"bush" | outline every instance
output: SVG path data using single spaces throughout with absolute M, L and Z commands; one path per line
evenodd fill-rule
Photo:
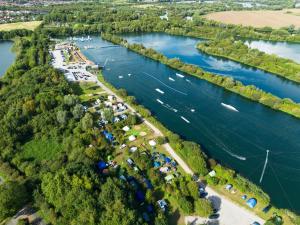
M 195 201 L 195 213 L 199 216 L 203 217 L 207 217 L 213 213 L 213 208 L 212 204 L 209 200 L 205 199 L 203 199 L 199 198 L 199 199 Z

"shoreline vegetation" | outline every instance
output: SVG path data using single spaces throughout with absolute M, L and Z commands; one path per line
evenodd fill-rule
M 297 118 L 300 118 L 300 105 L 291 100 L 286 98 L 282 99 L 269 93 L 267 93 L 260 89 L 252 85 L 243 85 L 240 81 L 236 81 L 232 78 L 205 72 L 200 68 L 196 66 L 189 64 L 184 63 L 178 59 L 169 59 L 165 56 L 159 53 L 152 49 L 146 49 L 143 45 L 139 44 L 130 44 L 125 40 L 115 35 L 108 34 L 102 34 L 102 38 L 113 43 L 121 45 L 131 50 L 144 56 L 160 62 L 170 67 L 178 70 L 207 81 L 211 83 L 219 86 L 225 89 L 240 95 L 251 100 L 262 104 L 268 107 L 288 114 Z
M 264 71 L 272 73 L 276 75 L 295 82 L 300 83 L 300 64 L 298 64 L 292 60 L 283 58 L 273 55 L 267 54 L 256 49 L 252 49 L 246 45 L 241 41 L 236 41 L 233 39 L 219 39 L 215 40 L 211 40 L 207 42 L 197 44 L 197 49 L 207 54 L 223 58 L 232 60 L 252 67 L 260 69 Z

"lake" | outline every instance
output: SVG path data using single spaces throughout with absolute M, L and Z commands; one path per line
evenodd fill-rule
M 162 53 L 170 58 L 179 58 L 184 62 L 196 65 L 200 67 L 204 70 L 213 73 L 225 76 L 230 76 L 246 85 L 253 85 L 267 92 L 269 92 L 281 98 L 290 98 L 296 102 L 300 102 L 300 84 L 288 80 L 260 70 L 246 66 L 236 62 L 218 57 L 208 55 L 196 49 L 196 45 L 201 39 L 180 36 L 176 36 L 160 33 L 148 33 L 144 34 L 134 34 L 122 35 L 130 43 L 138 43 L 142 44 L 146 47 L 150 47 Z
M 255 48 L 266 53 L 270 54 L 274 54 L 281 57 L 285 58 L 290 59 L 298 63 L 300 63 L 300 45 L 299 43 L 281 42 L 268 41 L 256 40 L 253 40 L 249 41 L 244 42 L 251 48 Z
M 10 65 L 14 62 L 15 58 L 15 55 L 11 50 L 13 43 L 14 42 L 8 41 L 0 41 L 0 77 L 3 75 Z
M 266 150 L 270 149 L 269 162 L 261 186 L 271 197 L 274 204 L 279 207 L 289 208 L 300 212 L 299 190 L 300 186 L 300 120 L 283 113 L 277 112 L 262 105 L 248 100 L 205 81 L 182 73 L 185 77 L 176 76 L 177 71 L 159 63 L 130 51 L 123 47 L 114 45 L 94 36 L 92 42 L 77 42 L 83 53 L 91 60 L 101 65 L 107 62 L 103 72 L 105 79 L 116 87 L 126 89 L 130 95 L 134 95 L 139 103 L 151 110 L 155 117 L 171 130 L 179 134 L 186 139 L 194 141 L 201 144 L 208 155 L 218 160 L 224 165 L 231 167 L 254 182 L 258 184 L 266 155 Z M 234 111 L 221 105 L 222 102 L 235 107 L 239 112 Z M 94 49 L 84 49 L 86 45 L 94 46 Z M 158 87 L 164 94 L 156 91 Z M 185 121 L 182 116 L 190 122 Z M 185 49 L 188 53 L 190 49 Z

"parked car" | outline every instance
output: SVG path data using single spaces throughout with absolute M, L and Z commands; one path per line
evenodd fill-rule
M 250 225 L 260 225 L 260 223 L 256 222 L 254 222 Z
M 218 219 L 220 215 L 215 213 L 215 214 L 210 215 L 209 218 L 210 219 Z

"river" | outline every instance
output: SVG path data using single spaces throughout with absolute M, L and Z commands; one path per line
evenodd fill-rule
M 273 204 L 280 207 L 290 208 L 296 211 L 300 211 L 299 191 L 300 187 L 300 120 L 283 113 L 277 112 L 262 105 L 248 100 L 205 81 L 185 74 L 183 78 L 176 76 L 177 71 L 159 63 L 130 51 L 123 47 L 114 45 L 94 36 L 92 42 L 77 42 L 83 53 L 91 60 L 102 65 L 107 61 L 103 74 L 106 80 L 118 88 L 125 88 L 130 95 L 134 95 L 139 103 L 150 109 L 155 116 L 167 127 L 187 139 L 200 143 L 204 148 L 207 154 L 239 172 L 257 184 L 262 171 L 267 149 L 270 149 L 269 161 L 261 187 L 271 196 Z M 222 102 L 234 106 L 239 112 L 231 110 L 221 105 Z M 85 44 L 96 47 L 92 49 L 84 49 Z M 162 90 L 164 94 L 157 92 L 156 88 Z M 182 116 L 190 122 L 183 121 Z
M 250 40 L 252 41 L 247 41 L 245 42 L 249 47 L 258 49 L 259 50 L 269 54 L 274 54 L 284 58 L 290 59 L 298 63 L 300 63 L 300 44 L 298 43 L 278 42 L 271 41 L 255 40 Z
M 0 41 L 0 77 L 3 75 L 8 68 L 13 62 L 15 59 L 15 55 L 11 50 L 13 43 L 10 41 Z
M 267 92 L 269 92 L 281 98 L 290 98 L 296 102 L 300 102 L 300 84 L 288 80 L 263 71 L 246 66 L 236 62 L 205 54 L 196 49 L 196 45 L 201 39 L 158 33 L 148 33 L 140 35 L 134 34 L 123 35 L 123 37 L 131 43 L 140 43 L 147 47 L 150 47 L 162 53 L 170 58 L 179 58 L 184 62 L 197 65 L 206 71 L 225 76 L 230 76 L 246 85 L 253 85 Z

